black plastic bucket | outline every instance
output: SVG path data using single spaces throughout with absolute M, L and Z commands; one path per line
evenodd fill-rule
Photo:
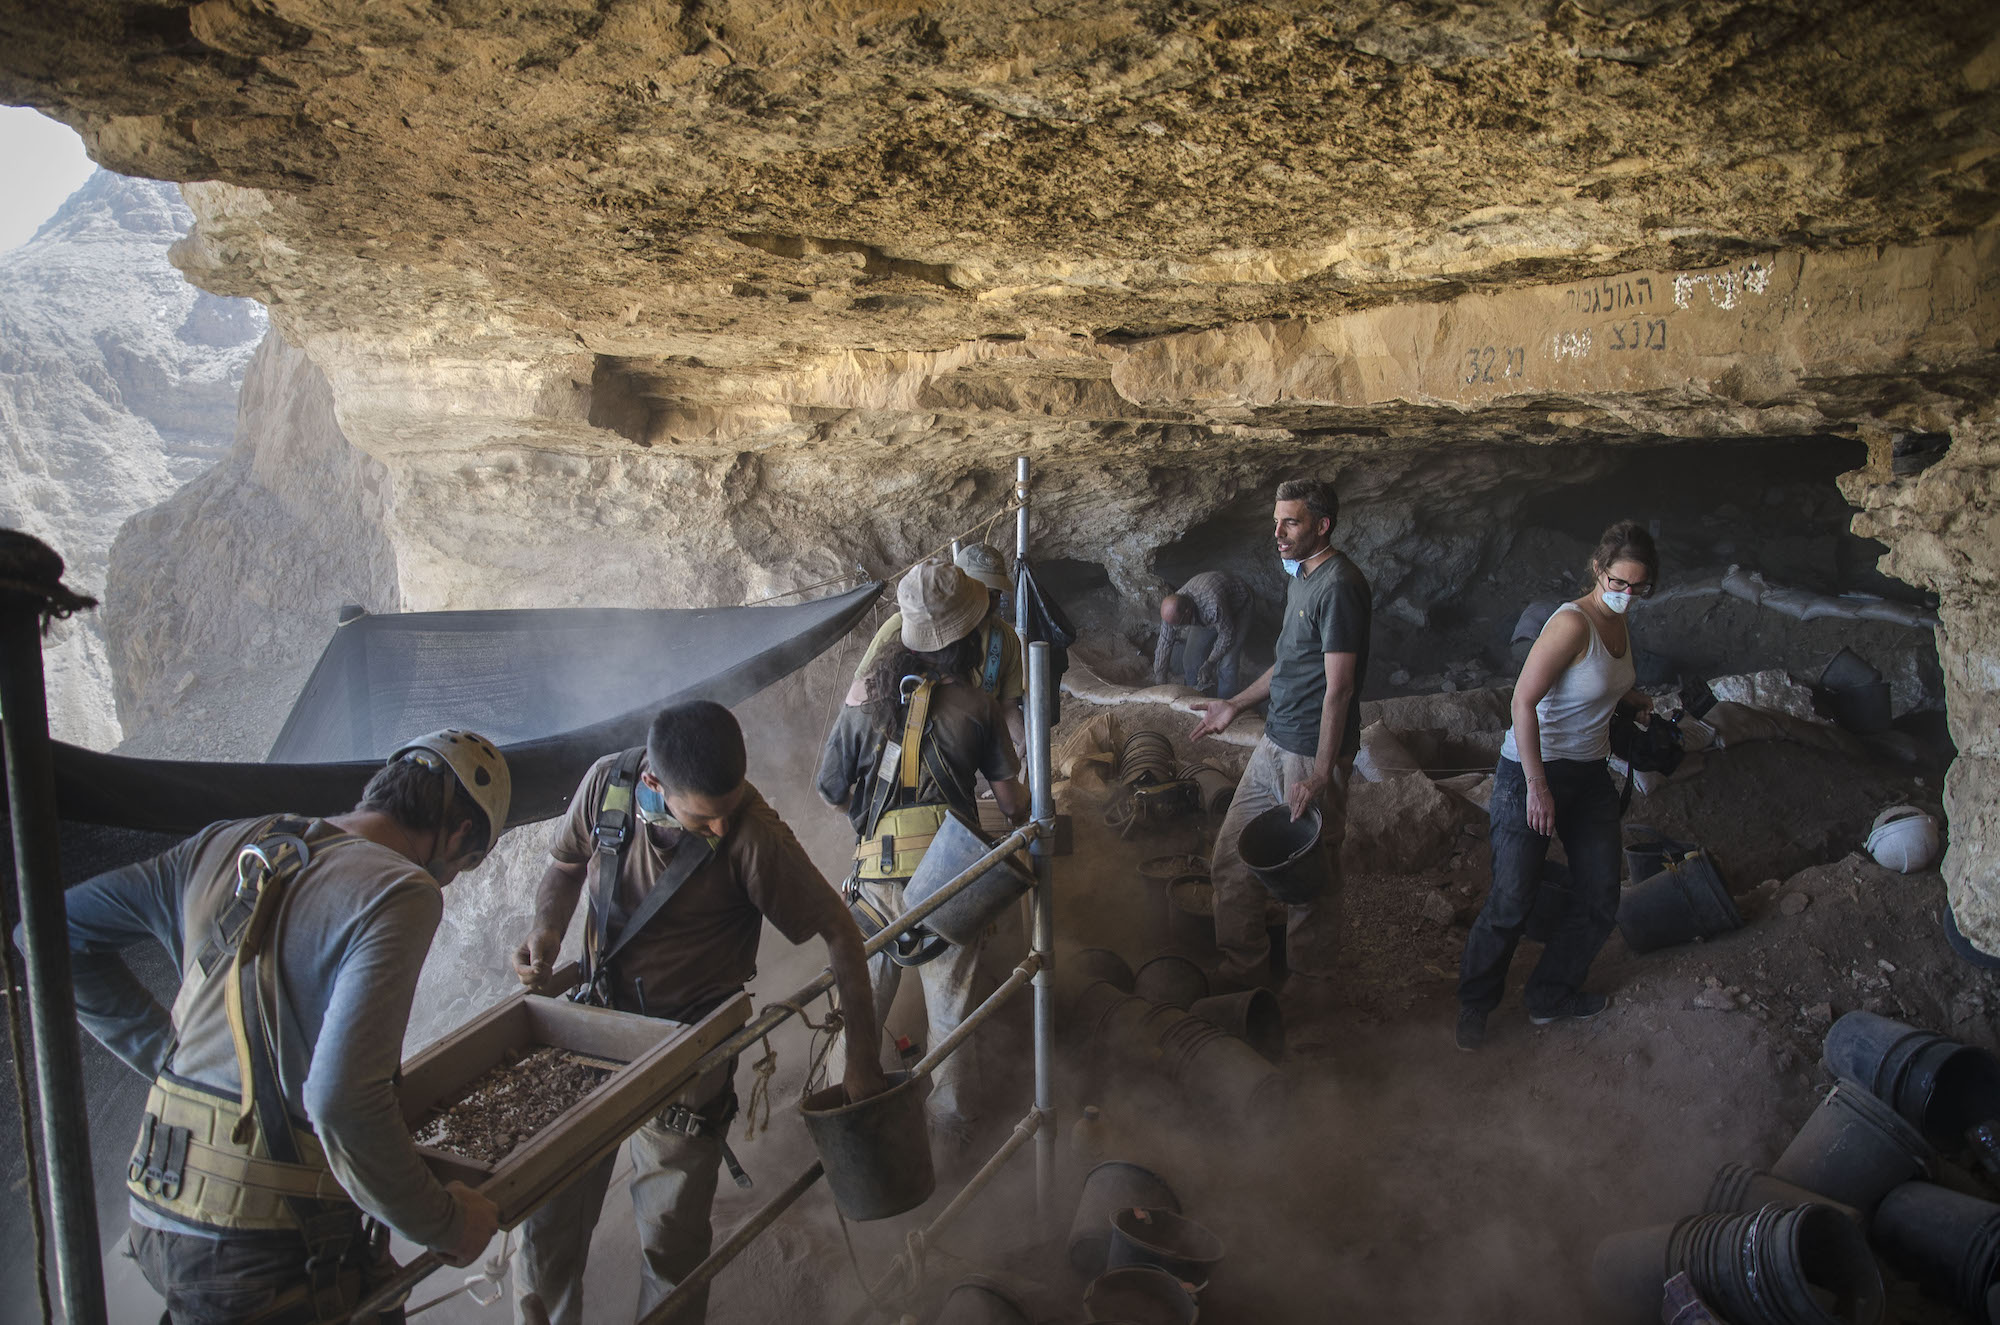
M 1138 970 L 1134 978 L 1133 992 L 1140 997 L 1165 1005 L 1186 1009 L 1194 1002 L 1209 995 L 1208 976 L 1196 962 L 1181 954 L 1163 953 L 1145 962 Z
M 1224 1255 L 1223 1241 L 1208 1228 L 1172 1210 L 1123 1206 L 1112 1213 L 1107 1267 L 1113 1269 L 1129 1265 L 1149 1265 L 1163 1270 L 1199 1291 L 1206 1286 Z
M 1820 674 L 1818 685 L 1827 690 L 1846 689 L 1875 683 L 1883 679 L 1880 672 L 1851 649 L 1843 646 L 1829 661 Z
M 1111 1216 L 1117 1210 L 1131 1207 L 1180 1212 L 1180 1201 L 1170 1186 L 1154 1172 L 1134 1163 L 1113 1160 L 1097 1164 L 1086 1177 L 1067 1240 L 1068 1262 L 1080 1274 L 1087 1276 L 1099 1274 L 1105 1266 L 1111 1235 Z
M 991 926 L 1035 881 L 1015 859 L 1005 856 L 926 918 L 924 928 L 962 948 L 974 946 Z M 991 845 L 952 814 L 946 814 L 903 891 L 904 908 L 913 908 L 929 898 L 991 851 Z
M 1629 948 L 1636 953 L 1644 953 L 1741 928 L 1743 920 L 1706 852 L 1696 851 L 1621 894 L 1617 925 Z
M 1704 1213 L 1739 1213 L 1757 1210 L 1768 1204 L 1791 1206 L 1818 1203 L 1837 1210 L 1862 1227 L 1861 1213 L 1851 1207 L 1773 1176 L 1767 1172 L 1736 1163 L 1725 1163 L 1717 1170 L 1704 1204 Z
M 1887 730 L 1892 724 L 1892 705 L 1890 687 L 1887 681 L 1876 681 L 1854 686 L 1829 690 L 1827 694 L 1828 705 L 1836 724 L 1852 732 L 1865 734 Z
M 932 1325 L 1034 1325 L 1034 1317 L 1016 1294 L 997 1281 L 983 1275 L 972 1275 L 958 1283 L 947 1296 Z
M 1625 829 L 1624 856 L 1627 882 L 1635 885 L 1650 879 L 1664 868 L 1669 859 L 1677 860 L 1698 849 L 1695 845 L 1678 842 L 1647 825 L 1630 825 Z
M 2000 1205 L 1928 1183 L 1914 1182 L 1897 1187 L 1882 1200 L 1874 1219 L 1873 1236 L 1887 1258 L 1917 1281 L 1926 1293 L 1952 1303 L 1989 1325 L 1988 1297 L 2000 1272 Z
M 1610 1237 L 1600 1244 L 1593 1261 L 1592 1280 L 1601 1300 L 1621 1320 L 1644 1325 L 1660 1320 L 1664 1283 L 1684 1271 L 1704 1300 L 1733 1325 L 1874 1325 L 1883 1317 L 1884 1293 L 1880 1275 L 1860 1228 L 1830 1206 L 1811 1204 L 1788 1208 L 1772 1204 L 1746 1214 L 1706 1214 Z
M 1281 1010 L 1276 997 L 1267 989 L 1261 987 L 1232 994 L 1216 995 L 1198 1000 L 1189 1007 L 1190 1013 L 1245 1041 L 1267 1060 L 1275 1062 L 1282 1058 L 1285 1047 L 1285 1035 Z
M 1214 915 L 1213 886 L 1207 874 L 1184 876 L 1171 882 L 1166 891 L 1167 930 L 1170 942 L 1177 950 L 1202 956 L 1214 955 L 1217 949 Z
M 1280 804 L 1254 817 L 1241 831 L 1237 845 L 1240 857 L 1276 899 L 1296 906 L 1318 898 L 1330 878 L 1325 853 L 1320 850 L 1321 816 L 1315 807 L 1293 821 L 1289 807 Z
M 1837 1075 L 1854 1079 L 1920 1129 L 1931 1143 L 1943 1150 L 1963 1146 L 1966 1132 L 1976 1125 L 2000 1117 L 2000 1060 L 1985 1050 L 1872 1013 L 1857 1010 L 1838 1019 L 1827 1035 L 1824 1050 L 1826 1064 Z
M 1076 982 L 1083 985 L 1096 980 L 1106 980 L 1129 994 L 1132 990 L 1136 973 L 1119 953 L 1107 948 L 1094 947 L 1077 950 L 1064 964 L 1066 977 L 1073 971 Z
M 1927 1176 L 1932 1150 L 1917 1129 L 1856 1082 L 1843 1079 L 1832 1089 L 1769 1171 L 1774 1177 L 1831 1198 L 1860 1212 L 1864 1219 L 1872 1219 L 1875 1207 L 1890 1190 L 1906 1182 Z
M 1200 1017 L 1184 1014 L 1158 1023 L 1157 1063 L 1171 1083 L 1178 1085 L 1203 1107 L 1203 1116 L 1267 1127 L 1281 1123 L 1290 1098 L 1283 1073 L 1243 1040 Z
M 833 1084 L 801 1100 L 800 1111 L 825 1171 L 826 1181 L 843 1216 L 856 1222 L 889 1218 L 919 1206 L 934 1192 L 935 1178 L 924 1111 L 930 1078 L 912 1076 L 907 1070 L 888 1073 L 889 1090 L 849 1105 L 844 1086 Z
M 1085 1316 L 1092 1322 L 1122 1322 L 1126 1325 L 1194 1325 L 1199 1313 L 1196 1299 L 1190 1289 L 1165 1271 L 1149 1266 L 1126 1266 L 1101 1274 L 1089 1285 L 1084 1297 Z

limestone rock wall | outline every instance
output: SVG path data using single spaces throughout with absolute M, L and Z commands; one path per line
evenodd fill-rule
M 1843 485 L 1851 499 L 1865 508 L 1855 528 L 1890 544 L 1884 570 L 1939 593 L 1939 646 L 1956 758 L 1946 780 L 1945 803 L 1951 836 L 1944 866 L 1955 917 L 1967 936 L 1984 951 L 2000 953 L 2000 613 L 1994 605 L 2000 598 L 2000 415 L 1990 413 L 1961 423 L 1945 456 L 1916 476 L 1899 478 L 1891 472 L 1890 438 L 1879 438 L 1869 467 L 1850 476 Z
M 244 380 L 235 443 L 221 462 L 159 505 L 135 515 L 122 527 L 111 552 L 102 617 L 116 679 L 119 717 L 131 734 L 130 752 L 213 758 L 260 759 L 335 625 L 337 609 L 348 602 L 382 612 L 399 607 L 395 553 L 383 528 L 391 498 L 384 468 L 349 445 L 336 424 L 329 383 L 307 358 L 273 333 L 258 347 Z

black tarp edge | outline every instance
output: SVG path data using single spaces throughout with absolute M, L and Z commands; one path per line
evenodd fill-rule
M 158 760 L 103 753 L 52 741 L 58 805 L 63 820 L 169 833 L 192 833 L 212 822 L 283 812 L 324 815 L 350 810 L 381 760 L 310 764 Z M 585 769 L 601 755 L 642 742 L 653 715 L 664 705 L 701 698 L 733 706 L 810 662 L 844 637 L 881 592 L 882 583 L 874 582 L 840 596 L 850 601 L 837 616 L 744 660 L 741 664 L 680 691 L 656 697 L 611 719 L 559 735 L 505 746 L 514 788 L 509 827 L 553 817 L 562 813 Z

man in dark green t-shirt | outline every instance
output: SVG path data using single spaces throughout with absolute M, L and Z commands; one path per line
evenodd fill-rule
M 1222 956 L 1218 982 L 1226 988 L 1247 987 L 1267 979 L 1270 953 L 1264 913 L 1270 894 L 1240 858 L 1237 839 L 1252 818 L 1278 805 L 1289 805 L 1294 820 L 1314 806 L 1322 813 L 1320 847 L 1326 854 L 1329 884 L 1313 901 L 1288 906 L 1286 957 L 1291 975 L 1283 994 L 1292 1021 L 1303 1022 L 1301 1043 L 1317 1039 L 1310 1027 L 1329 1004 L 1342 890 L 1339 859 L 1345 828 L 1346 787 L 1360 736 L 1359 697 L 1369 653 L 1372 596 L 1364 575 L 1329 541 L 1338 503 L 1330 483 L 1295 478 L 1279 485 L 1274 510 L 1274 537 L 1290 578 L 1274 666 L 1233 698 L 1193 704 L 1204 716 L 1192 733 L 1194 740 L 1222 731 L 1244 710 L 1268 698 L 1265 733 L 1255 748 L 1218 834 L 1211 865 L 1217 937 Z

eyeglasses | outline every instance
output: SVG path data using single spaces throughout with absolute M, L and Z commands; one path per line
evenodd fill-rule
M 1604 578 L 1609 589 L 1614 592 L 1627 592 L 1643 599 L 1652 597 L 1656 586 L 1651 581 L 1630 582 L 1606 573 Z

